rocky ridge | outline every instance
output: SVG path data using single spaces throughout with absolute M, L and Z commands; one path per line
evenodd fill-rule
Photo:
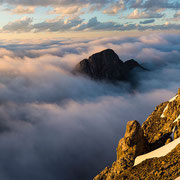
M 151 150 L 156 149 L 160 147 L 166 143 L 171 142 L 173 139 L 177 139 L 180 135 L 180 88 L 177 95 L 170 100 L 161 104 L 155 108 L 154 112 L 151 114 L 143 124 L 142 127 L 145 136 L 148 141 Z
M 180 176 L 180 144 L 172 151 L 163 157 L 154 158 L 148 159 L 135 166 L 134 165 L 135 158 L 139 156 L 147 153 L 164 146 L 174 140 L 180 138 L 180 88 L 177 95 L 170 100 L 159 105 L 155 109 L 151 115 L 147 119 L 143 124 L 141 128 L 140 124 L 136 121 L 131 121 L 127 123 L 126 132 L 124 137 L 119 142 L 117 149 L 117 159 L 112 165 L 112 167 L 107 167 L 98 175 L 93 180 L 108 180 L 131 179 L 174 179 Z
M 146 69 L 133 59 L 129 60 L 125 62 L 119 59 L 118 55 L 111 49 L 107 49 L 95 54 L 94 54 L 87 59 L 85 59 L 78 63 L 75 67 L 73 71 L 73 73 L 78 74 L 82 74 L 87 76 L 95 80 L 99 80 L 116 81 L 132 81 L 133 79 L 133 75 L 135 74 L 132 74 L 134 69 L 138 69 L 140 71 L 146 70 Z

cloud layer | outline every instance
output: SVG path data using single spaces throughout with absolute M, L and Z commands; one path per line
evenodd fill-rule
M 115 151 L 118 141 L 124 134 L 127 121 L 136 119 L 142 123 L 153 110 L 156 105 L 172 97 L 180 86 L 179 80 L 180 70 L 180 36 L 169 34 L 155 34 L 147 36 L 122 38 L 118 37 L 85 40 L 65 39 L 35 43 L 18 44 L 16 43 L 1 42 L 0 48 L 0 125 L 1 129 L 0 140 L 0 179 L 7 180 L 22 179 L 47 180 L 57 180 L 62 179 L 69 180 L 90 179 L 106 166 L 111 164 L 116 157 Z M 114 49 L 123 61 L 133 58 L 151 71 L 139 75 L 139 85 L 133 92 L 128 84 L 120 83 L 116 86 L 102 82 L 94 82 L 86 77 L 74 76 L 70 73 L 76 63 L 96 52 L 108 48 Z

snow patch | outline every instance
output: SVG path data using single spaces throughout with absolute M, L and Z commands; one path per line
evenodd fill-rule
M 169 103 L 165 108 L 161 116 L 159 117 L 164 118 L 165 117 L 165 113 L 164 115 L 165 111 L 168 109 Z
M 137 157 L 135 160 L 134 166 L 138 165 L 139 164 L 143 161 L 147 159 L 158 157 L 161 157 L 166 155 L 170 152 L 179 144 L 180 144 L 180 138 L 177 139 L 170 143 L 160 148 L 148 153 Z
M 180 114 L 174 121 L 173 123 L 175 123 L 180 120 Z
M 175 99 L 179 96 L 177 95 L 175 96 L 171 99 L 170 98 L 169 102 L 173 102 L 175 100 L 177 100 Z

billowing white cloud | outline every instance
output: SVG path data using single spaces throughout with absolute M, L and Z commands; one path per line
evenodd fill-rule
M 35 13 L 35 7 L 25 7 L 20 5 L 19 4 L 16 8 L 11 10 L 12 13 L 17 14 L 31 14 Z
M 179 30 L 178 21 L 178 11 L 180 8 L 180 4 L 177 0 L 171 1 L 173 0 L 91 0 L 51 0 L 53 1 L 45 0 L 36 0 L 31 1 L 25 0 L 20 0 L 16 1 L 10 0 L 0 0 L 0 4 L 4 5 L 4 10 L 9 11 L 14 14 L 19 15 L 25 14 L 29 14 L 28 17 L 32 16 L 33 18 L 37 18 L 35 23 L 31 22 L 27 20 L 25 21 L 19 20 L 10 23 L 2 29 L 7 32 L 13 32 L 13 30 L 17 32 L 23 32 L 23 23 L 27 23 L 27 28 L 24 27 L 24 32 L 30 31 L 34 32 L 47 31 L 51 32 L 72 31 L 112 31 L 147 30 L 147 29 L 154 30 L 160 30 L 164 28 L 164 30 L 171 30 L 173 26 L 175 30 Z M 38 19 L 37 13 L 38 7 L 47 7 L 42 10 L 46 13 L 42 15 L 41 19 Z M 120 17 L 114 19 L 113 21 L 107 21 L 99 16 L 107 16 L 109 20 L 111 15 Z M 54 18 L 54 23 L 48 21 L 47 17 L 51 18 L 55 14 L 61 16 L 61 19 Z M 158 18 L 157 24 L 153 26 L 145 26 L 153 22 L 150 19 L 155 19 Z M 167 10 L 176 11 L 174 17 L 169 17 L 169 11 Z M 166 20 L 170 22 L 171 26 L 164 26 L 164 21 Z M 95 11 L 99 13 L 96 13 L 97 17 L 93 17 L 91 13 Z M 140 18 L 140 23 L 136 20 Z M 143 19 L 149 19 L 147 21 L 143 21 Z M 177 22 L 175 25 L 172 21 Z M 98 19 L 102 19 L 102 21 L 98 21 Z M 131 19 L 134 19 L 133 24 Z M 67 20 L 67 19 L 71 18 L 71 20 Z M 62 18 L 63 16 L 66 20 Z M 84 16 L 84 14 L 88 14 Z
M 63 14 L 64 15 L 73 14 L 73 15 L 78 13 L 79 14 L 81 10 L 81 7 L 77 6 L 72 6 L 68 7 L 64 8 L 66 7 L 56 7 L 51 11 L 49 11 L 49 14 Z
M 143 0 L 145 1 L 141 0 L 137 0 L 134 4 L 134 1 L 132 1 L 131 6 L 133 8 L 139 8 L 148 10 L 152 11 L 156 11 L 162 9 L 178 9 L 180 8 L 180 4 L 178 0 L 172 0 L 174 1 L 170 0 Z
M 110 5 L 110 7 L 104 9 L 103 13 L 106 14 L 116 14 L 120 12 L 118 11 L 124 10 L 126 6 L 127 1 L 122 0 L 118 0 L 120 1 L 117 1 L 114 3 Z
M 20 19 L 13 22 L 11 22 L 6 25 L 2 28 L 3 31 L 7 31 L 14 32 L 12 31 L 17 32 L 27 32 L 32 30 L 32 24 L 31 24 L 33 20 L 31 19 L 33 18 L 24 17 Z
M 20 0 L 16 1 L 12 0 L 0 0 L 0 3 L 6 3 L 16 5 L 33 6 L 52 6 L 50 5 L 55 6 L 53 5 L 58 6 L 63 6 L 74 5 L 91 4 L 102 4 L 102 5 L 104 4 L 113 2 L 115 0 L 90 0 L 92 1 L 88 0 L 50 0 L 52 1 L 46 0 L 35 0 L 31 1 L 27 0 Z
M 115 14 L 121 12 L 123 10 L 131 9 L 135 9 L 142 10 L 146 12 L 148 11 L 151 12 L 152 16 L 158 12 L 165 11 L 167 9 L 171 9 L 176 10 L 180 8 L 180 4 L 178 0 L 173 1 L 171 0 L 120 0 L 118 1 L 114 1 L 114 4 L 112 1 L 112 3 L 109 7 L 104 10 L 104 13 L 111 14 Z
M 33 29 L 35 29 L 35 31 L 49 31 L 53 32 L 60 31 L 66 31 L 71 30 L 77 26 L 82 23 L 83 20 L 77 17 L 78 18 L 74 17 L 76 18 L 64 19 L 60 18 L 53 20 L 47 21 L 40 23 L 35 24 L 33 25 Z
M 149 12 L 141 11 L 137 9 L 135 9 L 130 15 L 129 14 L 127 18 L 130 19 L 140 19 L 155 18 L 161 18 L 165 15 L 164 14 Z
M 178 24 L 168 22 L 161 24 L 157 24 L 147 25 L 150 23 L 154 22 L 154 20 L 142 21 L 141 20 L 140 24 L 134 23 L 120 24 L 114 21 L 101 22 L 95 17 L 91 18 L 87 23 L 85 20 L 86 19 L 82 19 L 77 16 L 71 16 L 68 18 L 61 16 L 54 19 L 47 20 L 39 23 L 33 23 L 33 19 L 25 17 L 20 19 L 13 22 L 11 22 L 4 26 L 1 30 L 1 32 L 30 32 L 28 31 L 35 32 L 62 32 L 89 31 L 127 31 L 136 30 L 140 31 L 151 30 L 157 31 L 155 30 L 180 30 L 180 25 Z M 128 17 L 131 18 L 142 18 L 146 18 L 151 17 L 144 14 L 132 13 L 134 14 Z
M 178 0 L 173 0 L 175 1 L 169 0 L 90 0 L 50 0 L 52 1 L 46 0 L 38 0 L 34 1 L 24 0 L 20 0 L 16 1 L 12 0 L 0 0 L 1 5 L 2 4 L 7 4 L 21 6 L 36 6 L 34 7 L 41 6 L 50 6 L 55 7 L 54 11 L 52 12 L 59 12 L 59 9 L 71 7 L 71 8 L 67 11 L 72 12 L 73 12 L 74 9 L 72 7 L 89 7 L 92 11 L 92 9 L 96 10 L 100 10 L 104 9 L 103 12 L 107 14 L 114 14 L 118 13 L 122 10 L 133 9 L 143 9 L 147 11 L 152 11 L 150 12 L 156 11 L 155 13 L 158 11 L 168 9 L 172 9 L 176 10 L 180 8 L 180 4 Z
M 21 43 L 16 44 L 1 42 L 0 47 L 0 132 L 0 178 L 4 180 L 12 180 L 16 179 L 21 180 L 47 180 L 51 179 L 55 180 L 64 179 L 68 180 L 91 179 L 101 170 L 106 166 L 111 164 L 115 159 L 115 149 L 119 140 L 124 134 L 127 121 L 136 119 L 142 123 L 154 109 L 156 105 L 173 97 L 179 87 L 180 63 L 180 35 L 164 34 L 151 34 L 151 35 L 139 37 L 119 37 L 117 36 L 104 38 L 90 39 L 58 39 L 50 41 L 44 41 L 34 44 L 30 42 L 26 44 Z M 128 84 L 120 83 L 115 86 L 104 82 L 93 81 L 86 77 L 72 75 L 71 71 L 78 62 L 96 52 L 108 48 L 114 49 L 123 61 L 129 59 L 134 58 L 141 64 L 150 70 L 144 74 L 138 74 L 139 78 L 139 84 L 132 94 Z
M 75 29 L 79 31 L 84 30 L 89 30 L 87 29 L 92 30 L 118 30 L 121 26 L 121 25 L 112 21 L 107 22 L 103 22 L 103 23 L 98 21 L 97 18 L 98 17 L 93 17 L 95 18 L 92 18 L 86 23 L 81 24 L 78 28 Z

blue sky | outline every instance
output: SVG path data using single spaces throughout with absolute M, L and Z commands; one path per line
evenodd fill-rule
M 180 2 L 177 0 L 90 0 L 50 0 L 20 0 L 16 1 L 12 0 L 5 0 L 7 1 L 0 0 L 1 7 L 0 10 L 0 27 L 1 33 L 14 33 L 18 34 L 25 33 L 62 33 L 71 32 L 69 33 L 77 32 L 81 33 L 88 32 L 115 32 L 128 32 L 163 31 L 174 31 L 179 32 L 180 28 Z

